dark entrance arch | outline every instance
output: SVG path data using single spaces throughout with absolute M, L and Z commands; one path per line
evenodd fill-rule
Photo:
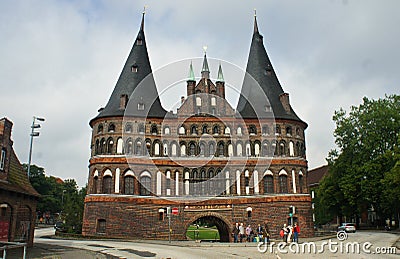
M 216 226 L 217 229 L 219 233 L 219 242 L 230 242 L 231 235 L 230 226 L 228 222 L 221 217 L 217 216 L 219 215 L 211 214 L 201 215 L 193 219 L 192 219 L 189 225 L 199 222 L 207 223 L 210 225 Z M 187 230 L 189 226 L 186 228 Z

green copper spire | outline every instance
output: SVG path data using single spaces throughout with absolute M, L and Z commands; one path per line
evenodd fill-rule
M 194 72 L 192 64 L 192 61 L 190 64 L 189 71 L 188 80 L 186 81 L 196 81 L 195 79 Z
M 224 78 L 222 70 L 222 67 L 220 63 L 219 66 L 217 79 L 217 82 L 224 82 Z
M 203 47 L 204 51 L 204 56 L 202 69 L 201 74 L 202 78 L 209 79 L 209 75 L 210 71 L 209 68 L 206 54 L 207 46 L 205 46 Z

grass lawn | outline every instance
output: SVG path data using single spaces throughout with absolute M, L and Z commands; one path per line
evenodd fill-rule
M 201 240 L 218 240 L 220 239 L 218 230 L 217 229 L 215 226 L 211 228 L 199 227 L 199 229 L 196 228 L 196 226 L 191 225 L 188 229 L 186 233 L 186 236 L 191 239 L 194 240 L 194 239 Z M 196 234 L 196 239 L 195 237 Z

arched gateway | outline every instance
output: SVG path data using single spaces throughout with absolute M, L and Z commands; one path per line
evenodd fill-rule
M 190 225 L 199 220 L 203 220 L 205 222 L 210 223 L 213 225 L 215 225 L 218 230 L 219 234 L 219 241 L 222 242 L 230 242 L 231 240 L 231 227 L 232 223 L 228 221 L 225 217 L 217 213 L 213 212 L 205 212 L 196 215 L 190 218 L 188 222 L 189 222 L 185 227 L 186 231 L 188 229 Z

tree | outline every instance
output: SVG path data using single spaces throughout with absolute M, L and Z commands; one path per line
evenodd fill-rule
M 395 155 L 399 147 L 400 117 L 400 95 L 390 95 L 383 99 L 371 100 L 365 97 L 362 104 L 357 107 L 353 105 L 348 115 L 343 109 L 335 112 L 333 119 L 336 124 L 336 128 L 334 132 L 335 139 L 338 149 L 331 150 L 327 159 L 330 166 L 329 172 L 331 176 L 323 178 L 319 190 L 321 197 L 321 201 L 329 211 L 336 211 L 335 215 L 353 217 L 358 224 L 359 215 L 371 207 L 382 217 L 399 214 L 398 207 L 389 205 L 398 204 L 399 198 L 395 195 L 399 193 L 400 185 L 390 184 L 398 178 L 398 170 L 399 156 Z M 391 186 L 391 191 L 387 190 L 387 186 Z

